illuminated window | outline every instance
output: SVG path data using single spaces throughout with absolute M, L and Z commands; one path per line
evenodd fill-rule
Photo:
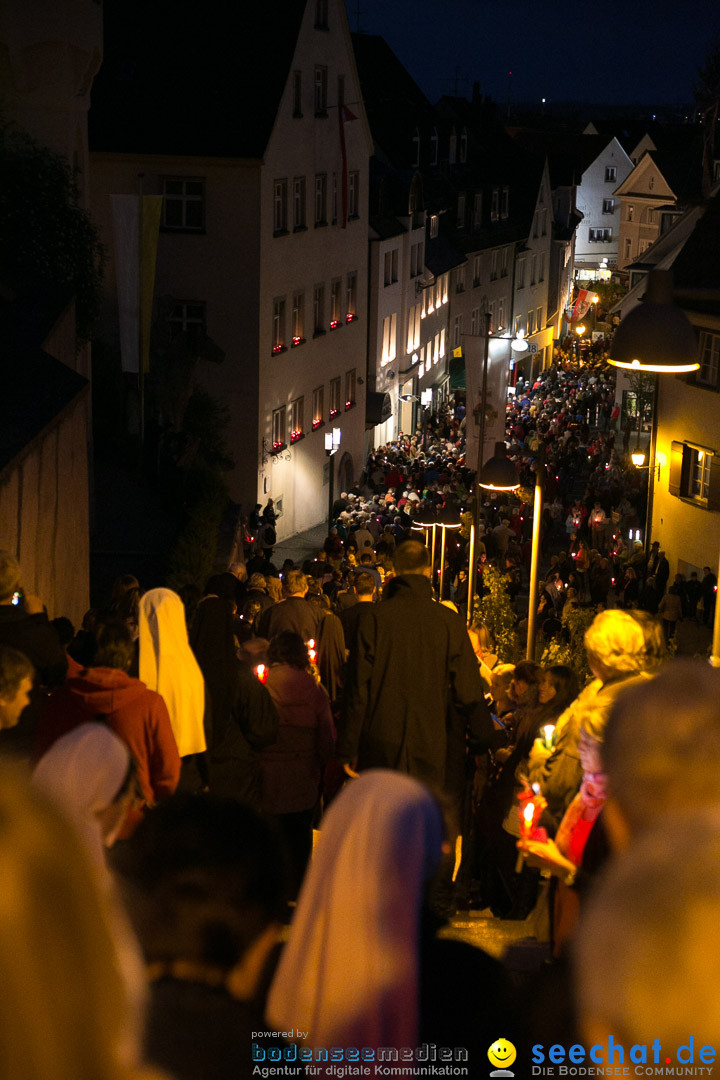
M 439 354 L 441 359 L 445 357 L 446 351 L 446 329 L 443 327 L 440 332 L 440 349 Z
M 314 111 L 316 116 L 327 116 L 327 101 L 328 71 L 327 67 L 321 66 L 316 66 L 314 72 Z
M 544 310 L 542 306 L 537 309 L 536 322 L 537 332 L 544 328 L 544 323 L 543 318 Z
M 356 403 L 356 370 L 352 369 L 346 373 L 345 382 L 345 411 L 349 410 Z
M 313 411 L 312 426 L 314 431 L 324 424 L 324 386 L 320 386 L 313 391 Z
M 411 353 L 415 350 L 419 348 L 420 340 L 421 310 L 421 304 L 417 303 L 409 309 L 408 318 L 407 349 L 407 353 Z
M 306 188 L 305 177 L 296 177 L 293 181 L 293 196 L 294 226 L 295 230 L 300 230 L 306 228 Z
M 315 226 L 321 226 L 327 224 L 327 175 L 323 173 L 315 175 L 314 222 Z
M 448 302 L 448 293 L 449 277 L 449 273 L 446 273 L 441 276 L 442 303 L 445 304 Z
M 535 330 L 535 310 L 528 311 L 527 322 L 527 331 L 528 335 L 534 334 Z
M 711 449 L 688 443 L 672 441 L 668 482 L 669 494 L 691 500 L 706 509 L 717 511 L 720 507 L 720 457 Z
M 330 419 L 332 420 L 339 415 L 341 407 L 341 380 L 339 376 L 330 381 Z
M 357 274 L 355 271 L 347 272 L 346 285 L 346 322 L 353 322 L 357 317 Z
M 439 359 L 439 353 L 440 335 L 438 332 L 435 336 L 433 346 L 433 364 L 437 363 Z
M 171 337 L 175 337 L 179 334 L 194 329 L 204 331 L 206 323 L 206 309 L 205 302 L 184 300 L 174 302 L 167 320 Z
M 630 203 L 627 207 L 627 221 L 633 221 L 634 217 L 634 205 Z
M 342 325 L 341 302 L 341 288 L 342 286 L 341 279 L 337 278 L 332 280 L 331 284 L 330 325 L 331 330 L 337 328 Z
M 500 298 L 498 301 L 498 331 L 504 330 L 506 325 L 505 318 L 505 298 Z
M 429 228 L 430 238 L 435 238 L 438 236 L 439 228 L 439 215 L 431 215 L 429 221 Z
M 163 181 L 163 194 L 162 227 L 167 230 L 190 232 L 203 232 L 205 227 L 204 202 L 204 179 L 177 178 L 165 177 Z
M 285 179 L 274 181 L 274 230 L 275 234 L 287 233 L 287 209 L 288 181 Z
M 720 370 L 720 335 L 703 331 L 700 336 L 700 367 L 695 376 L 695 381 L 703 385 L 717 387 Z
M 689 493 L 691 497 L 706 503 L 709 491 L 711 453 L 693 448 L 688 448 L 690 459 L 690 482 Z
M 291 402 L 290 407 L 290 433 L 291 443 L 297 442 L 304 435 L 303 426 L 304 398 L 300 397 Z
M 292 345 L 296 346 L 300 344 L 305 340 L 304 335 L 304 293 L 295 293 L 293 296 L 292 319 Z
M 272 447 L 274 451 L 280 450 L 285 446 L 286 438 L 286 406 L 282 406 L 272 412 Z
M 274 354 L 285 350 L 284 340 L 285 332 L 285 297 L 274 299 L 273 306 L 272 335 L 272 350 Z

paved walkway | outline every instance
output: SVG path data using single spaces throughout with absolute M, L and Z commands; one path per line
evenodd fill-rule
M 312 528 L 297 534 L 283 541 L 277 543 L 273 551 L 272 562 L 280 568 L 286 559 L 291 559 L 299 568 L 305 559 L 313 557 L 322 546 L 328 534 L 326 520 Z

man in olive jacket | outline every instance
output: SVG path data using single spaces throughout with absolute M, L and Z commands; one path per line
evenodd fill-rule
M 463 621 L 458 614 L 433 600 L 429 552 L 425 545 L 412 539 L 398 546 L 394 559 L 396 575 L 389 584 L 386 598 L 377 604 L 368 604 L 360 617 L 354 646 L 350 654 L 336 753 L 348 772 L 377 767 L 395 769 L 442 789 L 464 755 L 467 730 L 470 752 L 480 752 L 493 742 L 493 726 L 485 700 L 478 665 Z

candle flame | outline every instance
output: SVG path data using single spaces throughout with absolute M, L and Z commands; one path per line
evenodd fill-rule
M 533 820 L 535 809 L 534 803 L 530 800 L 525 807 L 523 812 L 525 820 L 529 826 Z

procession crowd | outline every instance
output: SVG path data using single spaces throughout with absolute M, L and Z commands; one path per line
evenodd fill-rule
M 87 612 L 80 629 L 61 616 L 50 621 L 40 598 L 23 592 L 21 567 L 10 552 L 0 552 L 0 750 L 5 758 L 0 789 L 0 857 L 4 865 L 0 958 L 0 1074 L 34 1080 L 160 1076 L 195 1078 L 252 1076 L 259 1062 L 327 1065 L 327 1048 L 463 1047 L 476 1070 L 501 1033 L 515 1046 L 521 1064 L 547 1044 L 588 1044 L 600 1029 L 618 1044 L 714 1044 L 720 1013 L 715 960 L 720 890 L 717 826 L 720 674 L 702 662 L 667 659 L 679 619 L 713 621 L 715 575 L 673 577 L 661 545 L 629 540 L 645 525 L 643 486 L 616 443 L 618 416 L 611 374 L 598 350 L 560 361 L 531 381 L 518 380 L 507 401 L 506 453 L 518 472 L 518 492 L 474 501 L 475 474 L 465 458 L 465 405 L 447 400 L 426 427 L 370 452 L 358 484 L 335 500 L 327 540 L 302 566 L 274 561 L 277 519 L 272 499 L 240 521 L 230 568 L 197 588 L 143 590 L 131 573 L 118 579 L 106 605 Z M 527 923 L 528 935 L 546 943 L 555 962 L 520 980 L 483 951 L 439 935 L 449 916 L 468 908 Z M 508 596 L 518 641 L 533 604 L 541 640 L 535 659 L 506 661 L 481 608 L 493 574 Z M 540 593 L 528 597 L 534 485 L 539 475 L 544 491 Z M 588 678 L 573 664 L 544 659 L 569 642 L 576 612 L 582 613 Z M 433 526 L 451 525 L 439 568 L 428 544 Z

